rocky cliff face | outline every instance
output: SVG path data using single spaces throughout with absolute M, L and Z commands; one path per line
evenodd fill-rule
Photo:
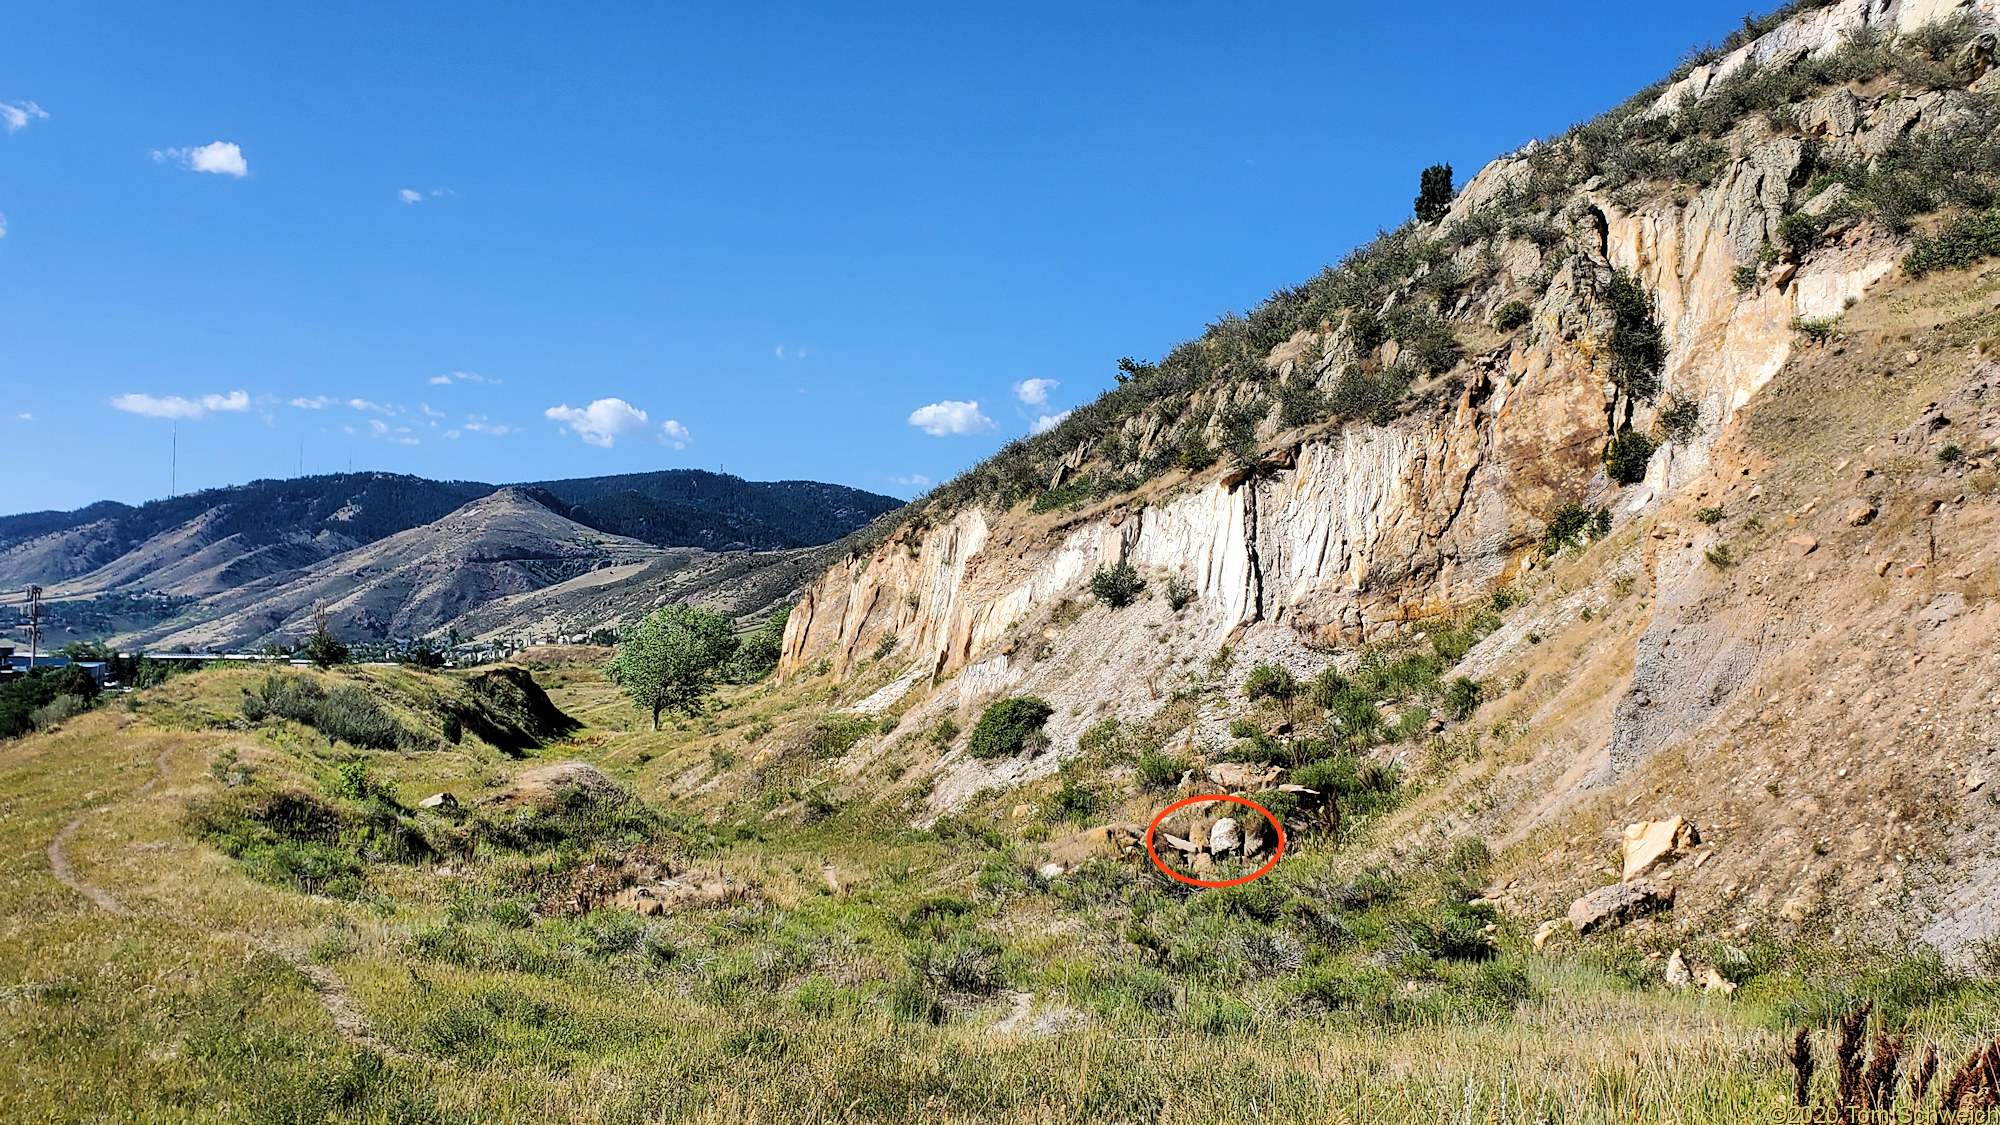
M 918 786 L 930 813 L 985 808 L 978 794 L 1019 788 L 1026 802 L 1067 762 L 1088 773 L 1085 732 L 1113 717 L 1192 766 L 1191 784 L 1258 757 L 1244 722 L 1286 736 L 1292 713 L 1244 699 L 1251 662 L 1361 683 L 1367 660 L 1410 651 L 1504 585 L 1514 603 L 1446 675 L 1477 680 L 1481 703 L 1457 720 L 1371 694 L 1382 723 L 1419 721 L 1364 753 L 1424 784 L 1379 842 L 1385 863 L 1467 835 L 1491 842 L 1504 873 L 1487 897 L 1507 911 L 1547 921 L 1618 873 L 1603 868 L 1630 823 L 1695 823 L 1701 837 L 1648 875 L 1677 886 L 1676 928 L 1742 934 L 1768 924 L 1927 941 L 1964 960 L 1999 933 L 2000 803 L 1989 792 L 2000 762 L 2000 658 L 1990 642 L 2000 614 L 2000 377 L 2000 270 L 1913 280 L 1899 266 L 1922 230 L 1850 198 L 1939 137 L 1994 131 L 1990 6 L 1848 1 L 1808 11 L 1633 106 L 1633 117 L 1741 96 L 1741 76 L 1869 46 L 1854 28 L 1898 33 L 1956 15 L 1968 88 L 1914 89 L 1893 74 L 1809 91 L 1774 112 L 1743 113 L 1689 175 L 1662 182 L 1584 176 L 1524 213 L 1549 174 L 1541 145 L 1493 162 L 1460 193 L 1415 276 L 1380 299 L 1379 317 L 1428 299 L 1460 332 L 1463 361 L 1416 384 L 1400 410 L 1285 428 L 1286 410 L 1261 406 L 1254 448 L 1216 468 L 1163 474 L 1090 505 L 969 503 L 930 509 L 869 552 L 851 555 L 811 586 L 789 619 L 781 674 L 836 679 L 852 711 L 899 716 L 898 730 L 835 766 L 858 789 L 881 789 L 870 763 L 930 756 L 899 783 Z M 1105 465 L 1116 473 L 1191 430 L 1217 445 L 1227 412 L 1267 401 L 1253 385 L 1218 379 L 1164 415 L 1121 416 L 1057 460 L 1049 491 Z M 1399 343 L 1356 332 L 1353 312 L 1296 332 L 1263 358 L 1269 381 L 1331 392 L 1354 373 L 1386 370 Z M 1033 693 L 1051 704 L 1048 751 L 977 762 L 936 732 L 967 727 L 995 697 Z M 1645 291 L 1662 347 L 1655 387 L 1620 375 L 1613 279 Z M 1640 479 L 1621 485 L 1605 469 L 1607 441 L 1629 431 L 1660 437 Z M 1129 562 L 1149 583 L 1141 601 L 1115 610 L 1087 592 L 1094 570 Z M 1601 514 L 1600 538 L 1575 550 L 1545 550 L 1548 521 L 1567 504 Z M 1492 239 L 1452 239 L 1448 232 L 1484 221 Z M 1171 581 L 1192 599 L 1177 609 L 1164 596 Z M 1309 737 L 1345 738 L 1327 718 Z M 1450 270 L 1473 284 L 1430 284 Z
M 1038 607 L 1078 593 L 1094 568 L 1129 561 L 1159 580 L 1178 573 L 1193 583 L 1215 645 L 1256 627 L 1281 627 L 1319 643 L 1351 643 L 1484 595 L 1521 567 L 1552 509 L 1566 501 L 1612 504 L 1617 521 L 1633 519 L 1704 470 L 1715 438 L 1789 359 L 1801 321 L 1836 317 L 1894 269 L 1908 242 L 1863 223 L 1834 224 L 1827 246 L 1804 261 L 1780 260 L 1744 284 L 1768 250 L 1814 162 L 1869 159 L 1896 138 L 1951 125 L 1971 91 L 1874 101 L 1840 87 L 1801 107 L 1802 135 L 1781 135 L 1755 117 L 1729 136 L 1730 156 L 1705 188 L 1680 183 L 1639 198 L 1586 184 L 1550 216 L 1566 233 L 1554 254 L 1509 240 L 1487 285 L 1460 298 L 1454 312 L 1489 312 L 1507 300 L 1534 299 L 1528 328 L 1487 348 L 1436 387 L 1424 406 L 1387 426 L 1361 423 L 1278 432 L 1267 420 L 1263 457 L 1254 465 L 1159 481 L 1133 497 L 1064 521 L 970 508 L 928 528 L 910 529 L 833 569 L 808 592 L 789 622 L 784 675 L 824 658 L 841 674 L 888 637 L 938 676 L 971 664 Z M 1641 484 L 1616 489 L 1600 467 L 1605 440 L 1622 425 L 1651 426 L 1656 405 L 1606 381 L 1606 313 L 1592 298 L 1616 270 L 1635 275 L 1651 296 L 1668 345 L 1662 383 L 1671 396 L 1700 404 L 1701 426 L 1690 441 L 1661 443 Z M 1991 2 L 1852 0 L 1802 16 L 1673 85 L 1660 105 L 1697 101 L 1749 60 L 1835 49 L 1856 26 L 1906 30 L 1956 12 L 1992 22 Z M 1532 149 L 1490 163 L 1461 193 L 1440 229 L 1471 219 L 1531 175 Z M 1333 334 L 1289 343 L 1272 355 L 1286 377 L 1330 381 L 1339 353 Z M 1467 246 L 1452 265 L 1470 268 L 1483 250 Z M 1299 364 L 1298 355 L 1323 355 L 1316 367 Z

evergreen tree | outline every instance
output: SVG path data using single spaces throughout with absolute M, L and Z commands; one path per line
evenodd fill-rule
M 1419 222 L 1430 223 L 1442 219 L 1448 212 L 1455 194 L 1453 183 L 1453 170 L 1449 164 L 1438 164 L 1425 169 L 1421 175 L 1420 192 L 1414 203 L 1415 215 Z

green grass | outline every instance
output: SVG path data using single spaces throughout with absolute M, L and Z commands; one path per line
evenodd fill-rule
M 894 800 L 843 800 L 825 817 L 760 812 L 748 789 L 675 797 L 674 781 L 757 721 L 808 731 L 827 699 L 822 688 L 728 690 L 718 731 L 618 732 L 633 716 L 591 670 L 577 671 L 553 695 L 591 727 L 542 757 L 584 757 L 631 791 L 585 807 L 560 799 L 525 820 L 482 803 L 519 765 L 476 737 L 428 751 L 372 754 L 358 785 L 351 751 L 291 723 L 235 730 L 231 711 L 250 678 L 234 671 L 203 672 L 0 748 L 0 895 L 5 899 L 0 1118 L 41 1121 L 1054 1121 L 1495 1120 L 1737 1122 L 1765 1113 L 1790 1086 L 1779 1042 L 1794 1025 L 1820 1029 L 1866 997 L 1956 1058 L 2000 1013 L 1992 985 L 1872 950 L 1791 946 L 1761 931 L 1687 946 L 1742 982 L 1734 998 L 1670 993 L 1657 979 L 1668 933 L 1559 941 L 1537 955 L 1516 922 L 1475 901 L 1493 858 L 1476 842 L 1418 851 L 1386 863 L 1366 825 L 1341 843 L 1308 833 L 1270 877 L 1240 888 L 1199 892 L 1126 864 L 1098 861 L 1051 880 L 1036 874 L 1036 827 L 1006 815 L 1012 795 L 987 797 L 921 831 Z M 753 886 L 751 896 L 656 917 L 552 905 L 550 887 L 649 856 Z M 351 898 L 308 895 L 254 852 L 286 843 L 334 849 L 361 870 Z M 1058 815 L 1112 818 L 1128 795 L 1100 768 L 1067 776 Z M 131 913 L 112 916 L 52 880 L 47 842 L 81 812 L 67 853 L 79 876 L 113 894 Z M 383 815 L 425 833 L 468 833 L 472 848 L 441 861 L 388 852 Z M 1396 782 L 1350 757 L 1310 767 L 1327 789 L 1392 796 Z M 1384 654 L 1365 672 L 1368 687 L 1434 683 L 1421 653 Z M 460 819 L 421 820 L 379 794 L 454 791 L 468 807 Z M 371 1038 L 343 1033 L 307 970 L 330 974 Z M 1020 991 L 1034 994 L 1020 1032 L 993 1033 Z M 369 669 L 340 674 L 352 687 L 388 689 Z M 748 775 L 771 739 L 743 751 Z

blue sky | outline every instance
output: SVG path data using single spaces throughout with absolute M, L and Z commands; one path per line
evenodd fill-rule
M 1305 276 L 1408 213 L 1421 166 L 1448 159 L 1465 179 L 1492 156 L 1613 105 L 1737 22 L 1741 2 L 1232 3 L 734 4 L 62 4 L 15 8 L 0 47 L 0 425 L 11 468 L 0 476 L 0 512 L 164 496 L 177 426 L 180 490 L 352 467 L 494 482 L 718 465 L 750 479 L 816 478 L 908 497 L 1110 385 L 1119 356 L 1156 357 L 1215 317 Z

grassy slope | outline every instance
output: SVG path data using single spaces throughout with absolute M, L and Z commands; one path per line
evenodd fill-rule
M 729 707 L 690 729 L 648 733 L 588 663 L 541 670 L 554 698 L 590 728 L 542 757 L 589 759 L 667 811 L 690 862 L 754 884 L 758 898 L 643 923 L 614 911 L 517 923 L 499 855 L 459 873 L 376 864 L 358 901 L 322 900 L 257 882 L 179 827 L 185 801 L 221 789 L 207 767 L 228 748 L 263 782 L 319 787 L 347 751 L 289 724 L 237 731 L 225 725 L 252 673 L 206 672 L 0 749 L 0 853 L 6 856 L 6 1053 L 0 1116 L 22 1120 L 992 1120 L 1433 1120 L 1505 1113 L 1518 1119 L 1737 1121 L 1777 1101 L 1788 1087 L 1776 1034 L 1792 1016 L 1833 1011 L 1857 988 L 1916 1013 L 1954 1049 L 2000 1014 L 1988 993 L 1901 973 L 1827 984 L 1775 970 L 1729 999 L 1664 992 L 1636 950 L 1612 945 L 1543 960 L 1509 927 L 1490 961 L 1368 960 L 1308 947 L 1294 969 L 1271 938 L 1297 929 L 1175 897 L 1115 866 L 1000 896 L 979 890 L 981 870 L 1010 870 L 1047 828 L 1009 818 L 997 797 L 974 807 L 957 833 L 915 833 L 894 806 L 852 801 L 807 827 L 787 783 L 759 801 L 754 782 L 832 701 L 826 683 L 732 690 Z M 436 787 L 473 799 L 499 788 L 518 764 L 470 741 L 455 749 L 365 756 L 411 802 Z M 941 958 L 972 950 L 964 988 L 943 991 L 944 1023 L 908 1018 L 909 957 L 924 949 Z M 1284 867 L 1288 895 L 1346 885 L 1372 847 L 1366 833 L 1342 853 L 1305 842 Z M 78 877 L 114 895 L 132 914 L 111 915 L 53 880 L 44 848 L 80 813 L 67 853 Z M 1138 913 L 1179 942 L 1185 965 L 1163 964 L 1120 937 Z M 416 673 L 368 669 L 336 674 L 390 690 L 422 687 Z M 1436 857 L 1409 870 L 1413 884 L 1471 875 Z M 1395 907 L 1350 909 L 1343 923 L 1362 931 L 1396 918 Z M 1017 989 L 1035 994 L 1013 1034 L 995 1032 Z M 728 764 L 716 789 L 676 798 Z M 777 729 L 747 745 L 742 731 L 763 720 Z

